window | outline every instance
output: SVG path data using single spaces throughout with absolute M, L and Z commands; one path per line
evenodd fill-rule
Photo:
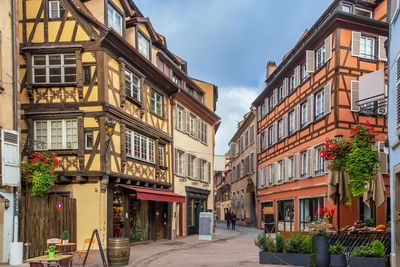
M 321 48 L 316 51 L 316 56 L 315 54 L 316 62 L 316 69 L 318 69 L 322 66 L 324 65 L 325 61 L 325 46 L 324 44 Z
M 151 94 L 151 108 L 153 112 L 161 116 L 163 116 L 163 96 L 158 93 L 154 91 L 152 91 Z
M 301 108 L 300 106 L 301 112 L 301 127 L 302 127 L 306 126 L 308 121 L 307 118 L 307 102 L 303 102 L 305 103 L 301 104 Z
M 177 84 L 179 86 L 181 86 L 181 81 L 182 83 L 181 79 L 182 78 L 180 78 L 174 74 L 173 73 L 172 78 L 173 82 Z
M 187 162 L 188 166 L 188 171 L 187 176 L 191 178 L 194 178 L 195 158 L 196 160 L 195 156 L 191 155 L 192 154 L 187 154 L 188 164 Z
M 279 103 L 283 102 L 284 98 L 284 90 L 283 86 L 281 86 L 278 91 L 278 101 Z
M 245 147 L 246 149 L 249 145 L 249 130 L 246 130 L 245 135 Z
M 260 151 L 263 151 L 267 146 L 265 136 L 265 132 L 262 132 L 260 135 Z
M 196 117 L 192 114 L 190 114 L 189 119 L 189 135 L 193 137 L 195 137 L 195 125 Z
M 150 42 L 142 33 L 138 32 L 138 50 L 146 59 L 150 59 Z
M 114 29 L 115 31 L 121 35 L 122 35 L 122 17 L 109 3 L 108 6 L 108 27 L 110 27 Z
M 316 148 L 315 158 L 316 156 L 316 169 L 315 173 L 316 175 L 324 173 L 324 160 L 321 156 L 321 154 L 320 154 L 323 149 L 322 145 L 321 147 Z
M 282 160 L 278 162 L 278 182 L 282 182 L 284 177 L 284 164 L 283 160 Z
M 306 64 L 304 63 L 301 67 L 302 82 L 303 82 L 309 78 L 310 76 L 310 75 L 306 70 Z
M 291 111 L 288 116 L 289 120 L 289 124 L 288 129 L 289 135 L 293 134 L 295 130 L 295 119 L 294 115 L 295 115 L 294 111 Z
M 274 97 L 272 94 L 271 97 L 269 99 L 269 112 L 271 112 L 274 108 Z
M 65 9 L 62 4 L 58 1 L 49 1 L 49 18 L 59 18 L 64 17 L 65 11 Z
M 317 94 L 316 93 L 315 100 L 315 119 L 318 119 L 324 116 L 324 92 L 322 89 L 322 91 Z
M 50 121 L 35 121 L 35 137 L 34 137 L 37 142 L 38 143 L 34 145 L 36 150 L 57 149 L 78 149 L 78 141 L 77 120 L 52 120 Z
M 179 150 L 177 150 L 176 157 L 177 157 L 176 162 L 176 173 L 179 175 L 183 175 L 183 171 L 184 165 L 183 166 L 184 160 L 184 152 Z
M 288 174 L 289 180 L 292 180 L 294 177 L 294 171 L 295 173 L 294 164 L 294 158 L 293 156 L 289 158 L 288 166 L 289 170 L 288 168 Z
M 377 108 L 378 104 L 377 101 L 373 101 L 368 103 L 362 104 L 360 106 L 360 113 L 366 114 L 369 115 L 375 115 L 377 112 Z
M 165 166 L 165 146 L 163 145 L 159 145 L 158 148 L 158 161 L 160 166 Z
M 367 59 L 374 59 L 375 41 L 373 38 L 362 36 L 360 40 L 360 57 L 366 58 Z
M 83 84 L 88 85 L 91 83 L 91 66 L 83 66 Z
M 85 133 L 85 149 L 88 150 L 92 150 L 93 146 L 93 134 L 92 132 L 89 132 Z
M 75 54 L 52 54 L 48 55 L 33 55 L 33 83 L 39 84 L 62 83 L 76 83 L 76 67 Z
M 301 152 L 301 177 L 303 178 L 307 176 L 307 152 L 303 152 L 302 154 Z
M 126 146 L 127 156 L 153 163 L 155 163 L 155 140 L 140 134 L 133 131 L 128 130 L 127 132 L 126 130 Z
M 244 145 L 243 134 L 240 139 L 240 152 L 243 152 L 244 150 Z
M 178 106 L 177 105 L 176 114 L 176 128 L 181 131 L 183 131 L 183 118 L 184 114 L 183 116 L 184 109 L 182 107 Z
M 345 5 L 342 6 L 342 11 L 344 12 L 351 13 L 351 6 Z
M 199 161 L 200 165 L 199 172 L 200 170 L 199 176 L 200 180 L 205 181 L 206 175 L 206 168 L 207 162 L 205 160 L 201 159 Z
M 131 72 L 127 70 L 125 72 L 125 80 L 126 94 L 131 97 L 132 97 L 138 101 L 140 101 L 140 81 L 138 77 Z
M 283 138 L 283 119 L 280 119 L 278 122 L 278 141 L 281 141 Z
M 355 8 L 354 13 L 354 14 L 362 16 L 369 18 L 372 18 L 372 12 L 368 10 L 357 8 Z
M 295 91 L 296 87 L 295 89 L 295 76 L 294 74 L 290 77 L 289 82 L 289 91 L 290 93 L 294 91 Z
M 266 113 L 266 103 L 264 102 L 261 107 L 261 117 L 264 117 Z
M 272 126 L 268 128 L 268 144 L 270 147 L 273 143 L 273 128 Z
M 254 130 L 255 132 L 254 124 L 252 124 L 250 128 L 250 144 L 253 144 L 255 139 L 254 137 L 255 133 Z

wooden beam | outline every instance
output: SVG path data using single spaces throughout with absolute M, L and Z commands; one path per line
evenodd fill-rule
M 59 176 L 59 182 L 67 182 L 69 183 L 73 180 L 69 177 L 63 176 Z
M 87 182 L 88 181 L 88 177 L 86 176 L 76 176 L 76 181 L 79 182 Z

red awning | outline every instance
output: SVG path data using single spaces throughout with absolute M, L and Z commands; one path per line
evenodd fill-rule
M 137 199 L 156 201 L 171 202 L 185 202 L 185 196 L 179 195 L 172 192 L 157 190 L 141 188 L 136 187 L 132 186 L 123 185 L 119 185 L 119 186 L 136 191 L 137 193 Z

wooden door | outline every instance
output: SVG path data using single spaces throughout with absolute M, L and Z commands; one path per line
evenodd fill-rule
M 156 232 L 156 239 L 162 239 L 163 237 L 164 219 L 163 221 L 164 210 L 164 206 L 162 202 L 156 202 L 156 214 L 155 218 L 156 218 L 155 222 Z

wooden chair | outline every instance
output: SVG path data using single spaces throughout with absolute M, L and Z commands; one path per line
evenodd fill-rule
M 31 261 L 30 263 L 29 261 L 30 267 L 44 267 L 46 266 L 42 263 L 38 261 Z
M 67 252 L 63 253 L 59 253 L 59 255 L 71 255 L 72 257 L 70 258 L 65 259 L 61 260 L 61 267 L 70 267 L 72 266 L 73 256 L 73 253 L 71 252 Z
M 77 261 L 72 264 L 83 264 L 86 254 L 86 252 L 89 246 L 91 239 L 89 238 L 84 240 L 83 248 L 81 251 L 77 251 L 77 255 L 78 255 Z M 93 264 L 93 260 L 90 258 L 90 254 L 92 250 L 95 243 L 95 242 L 94 238 L 92 241 L 91 250 L 87 256 L 87 262 L 85 263 L 89 263 Z
M 51 245 L 54 245 L 62 242 L 62 240 L 57 238 L 50 238 L 52 239 L 47 239 L 46 244 L 46 248 L 49 249 L 47 248 Z M 60 253 L 61 251 L 60 249 L 56 249 L 55 252 L 56 253 Z M 44 252 L 47 256 L 48 253 L 48 250 L 44 251 Z

